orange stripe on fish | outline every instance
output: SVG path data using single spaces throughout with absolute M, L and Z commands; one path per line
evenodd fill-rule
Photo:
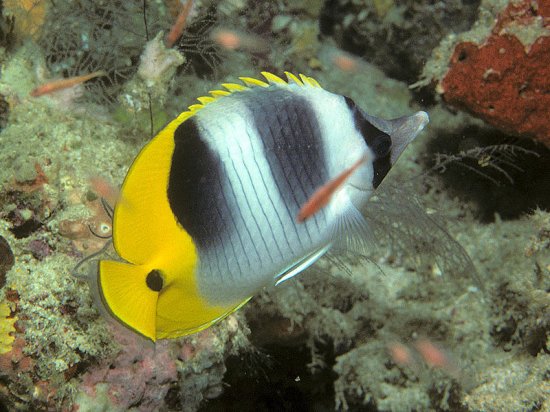
M 105 71 L 101 70 L 95 72 L 79 76 L 51 81 L 41 85 L 32 90 L 30 94 L 31 96 L 36 97 L 55 92 L 61 90 L 76 86 L 96 77 L 106 76 L 107 74 Z
M 340 188 L 351 175 L 366 161 L 366 157 L 363 157 L 357 161 L 349 168 L 343 171 L 342 173 L 319 188 L 313 194 L 302 207 L 299 212 L 296 220 L 301 223 L 313 215 L 326 206 L 338 188 Z

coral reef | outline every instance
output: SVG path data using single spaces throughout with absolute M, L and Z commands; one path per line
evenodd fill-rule
M 163 341 L 154 346 L 117 325 L 113 326 L 120 349 L 114 356 L 105 358 L 89 368 L 83 376 L 75 399 L 74 410 L 82 411 L 96 410 L 99 406 L 106 410 L 128 410 L 134 407 L 138 410 L 149 411 L 167 408 L 171 410 L 196 410 L 202 400 L 218 396 L 222 391 L 222 379 L 225 371 L 224 362 L 226 357 L 237 352 L 248 343 L 236 317 L 232 316 L 225 327 L 218 327 L 179 341 Z
M 446 127 L 436 130 L 438 136 L 426 145 L 426 155 L 427 167 L 437 172 L 444 171 L 439 176 L 450 195 L 456 196 L 473 205 L 472 213 L 482 222 L 494 222 L 496 215 L 505 220 L 520 218 L 524 213 L 533 211 L 538 207 L 547 208 L 550 203 L 550 192 L 540 189 L 547 184 L 547 177 L 550 173 L 550 150 L 542 144 L 526 139 L 515 139 L 498 130 L 482 125 L 469 125 L 454 131 Z
M 446 34 L 468 30 L 474 22 L 479 1 L 457 0 L 438 2 L 426 0 L 380 0 L 376 1 L 356 0 L 333 0 L 325 2 L 320 22 L 321 33 L 334 38 L 336 42 L 342 49 L 357 55 L 378 66 L 390 77 L 410 83 L 415 82 L 432 50 Z
M 5 13 L 3 1 L 0 5 L 0 46 L 6 49 L 10 49 L 13 44 L 15 40 L 14 28 L 15 26 L 15 16 L 4 16 L 4 11 Z
M 167 49 L 164 44 L 163 33 L 159 32 L 155 38 L 146 43 L 140 61 L 136 76 L 126 83 L 119 98 L 121 105 L 120 110 L 135 114 L 145 111 L 149 108 L 148 103 L 152 100 L 157 105 L 164 106 L 169 87 L 177 68 L 185 62 L 185 58 L 177 51 L 173 49 Z
M 447 36 L 433 52 L 432 57 L 423 70 L 424 79 L 416 85 L 425 85 L 431 82 L 437 83 L 436 90 L 449 104 L 466 110 L 505 132 L 535 138 L 548 145 L 550 141 L 550 132 L 547 119 L 550 114 L 550 102 L 545 91 L 549 86 L 548 62 L 550 58 L 550 28 L 549 24 L 550 10 L 546 1 L 522 1 L 506 2 L 485 0 L 481 4 L 477 21 L 472 30 Z
M 550 117 L 550 98 L 546 92 L 550 86 L 550 7 L 544 8 L 541 1 L 538 9 L 532 7 L 531 1 L 524 1 L 518 4 L 511 3 L 500 15 L 490 36 L 479 43 L 465 42 L 456 45 L 448 70 L 439 85 L 438 91 L 449 104 L 463 108 L 502 130 L 511 133 L 534 137 L 550 146 L 550 125 L 547 119 Z
M 12 0 L 4 0 L 3 3 L 7 13 L 16 21 L 14 35 L 21 38 L 30 37 L 37 39 L 39 36 L 41 28 L 46 19 L 46 13 L 48 6 L 47 2 L 43 0 L 22 0 L 18 1 Z
M 198 334 L 152 346 L 99 315 L 86 282 L 71 275 L 79 260 L 103 248 L 112 230 L 108 206 L 116 202 L 118 187 L 139 148 L 147 142 L 150 128 L 158 128 L 197 97 L 219 84 L 266 69 L 305 71 L 329 90 L 349 96 L 370 113 L 389 119 L 420 108 L 407 85 L 386 75 L 413 83 L 425 57 L 433 53 L 420 84 L 441 86 L 444 101 L 464 107 L 449 98 L 477 80 L 485 88 L 490 80 L 512 94 L 510 78 L 481 70 L 488 52 L 505 40 L 507 50 L 517 46 L 516 76 L 526 75 L 534 51 L 544 53 L 547 3 L 498 0 L 437 2 L 337 0 L 260 2 L 243 0 L 195 1 L 194 20 L 172 49 L 166 49 L 156 36 L 169 29 L 180 2 L 127 2 L 56 1 L 38 21 L 40 40 L 16 41 L 12 50 L 0 43 L 2 111 L 0 165 L 0 377 L 0 410 L 169 410 L 395 410 L 485 411 L 548 410 L 550 362 L 550 220 L 547 184 L 549 154 L 534 143 L 523 144 L 461 111 L 450 112 L 441 99 L 431 100 L 429 127 L 404 154 L 365 212 L 373 234 L 367 256 L 333 255 L 291 281 L 264 292 L 220 324 Z M 38 98 L 28 95 L 42 78 L 66 77 L 105 69 L 109 76 L 92 80 L 81 99 L 60 100 L 55 94 Z M 220 48 L 210 34 L 218 27 L 265 42 L 264 48 Z M 514 133 L 534 134 L 548 126 L 548 116 L 519 124 L 517 119 L 483 119 Z M 483 102 L 500 110 L 544 100 L 526 98 L 540 77 L 521 90 L 525 102 L 505 101 L 506 93 L 495 93 L 499 100 Z M 335 44 L 364 57 L 367 62 L 352 56 L 353 70 L 334 64 Z M 444 360 L 426 358 L 426 345 L 444 356 Z M 149 64 L 146 48 L 166 65 Z M 475 74 L 465 66 L 467 61 L 478 62 Z M 406 358 L 398 358 L 394 348 L 406 348 Z M 479 6 L 473 29 L 454 36 L 448 32 L 469 30 Z M 454 78 L 452 73 L 472 74 L 472 79 Z M 460 60 L 461 47 L 471 54 Z
M 0 236 L 0 288 L 4 287 L 6 282 L 6 275 L 9 270 L 13 267 L 14 263 L 14 256 L 12 251 L 6 239 Z
M 170 18 L 160 2 L 150 2 L 146 4 L 139 2 L 125 2 L 119 3 L 86 1 L 76 3 L 62 2 L 50 10 L 38 43 L 44 50 L 46 66 L 51 73 L 51 77 L 70 77 L 102 70 L 106 72 L 106 77 L 96 79 L 87 85 L 86 99 L 100 103 L 117 102 L 122 86 L 136 74 L 141 53 L 150 33 L 151 38 L 170 27 Z M 143 25 L 144 18 L 149 23 L 147 28 Z

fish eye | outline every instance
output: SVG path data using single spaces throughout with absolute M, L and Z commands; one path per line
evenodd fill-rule
M 147 287 L 153 291 L 158 292 L 162 291 L 164 281 L 162 275 L 160 271 L 155 269 L 148 273 L 146 279 L 146 283 Z

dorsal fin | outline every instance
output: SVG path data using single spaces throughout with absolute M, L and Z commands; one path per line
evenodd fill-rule
M 179 117 L 188 118 L 207 105 L 221 98 L 237 92 L 241 92 L 253 89 L 257 87 L 261 87 L 265 88 L 271 85 L 276 85 L 284 87 L 294 84 L 304 88 L 310 87 L 321 88 L 320 84 L 313 78 L 300 74 L 297 76 L 287 71 L 284 72 L 287 78 L 286 82 L 283 78 L 264 70 L 261 74 L 267 81 L 249 77 L 239 77 L 243 84 L 235 83 L 223 83 L 222 86 L 227 90 L 222 90 L 218 89 L 209 91 L 209 96 L 203 96 L 196 98 L 199 102 L 189 106 L 187 111 L 181 113 Z
M 239 77 L 240 80 L 248 86 L 251 87 L 257 86 L 262 87 L 267 87 L 270 85 L 258 79 L 247 77 Z

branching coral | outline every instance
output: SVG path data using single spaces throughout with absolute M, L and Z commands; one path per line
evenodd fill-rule
M 61 2 L 49 11 L 47 21 L 43 28 L 43 34 L 38 43 L 45 50 L 46 64 L 53 77 L 69 77 L 105 69 L 107 77 L 96 79 L 85 87 L 93 92 L 86 96 L 97 102 L 114 101 L 123 83 L 135 74 L 139 57 L 147 38 L 143 20 L 145 12 L 148 22 L 148 29 L 153 33 L 157 33 L 164 25 L 156 2 L 150 2 L 147 8 L 143 9 L 141 2 L 98 2 L 87 0 L 76 2 Z
M 90 405 L 100 405 L 109 410 L 127 410 L 134 407 L 142 411 L 159 410 L 196 410 L 202 400 L 217 397 L 223 390 L 222 379 L 225 372 L 224 362 L 226 357 L 244 348 L 249 343 L 236 315 L 232 315 L 223 323 L 213 328 L 181 340 L 161 341 L 152 346 L 119 325 L 113 325 L 114 338 L 121 346 L 119 353 L 114 357 L 104 359 L 99 363 L 88 369 L 83 376 L 79 394 L 75 400 L 75 405 L 82 411 L 93 410 Z

